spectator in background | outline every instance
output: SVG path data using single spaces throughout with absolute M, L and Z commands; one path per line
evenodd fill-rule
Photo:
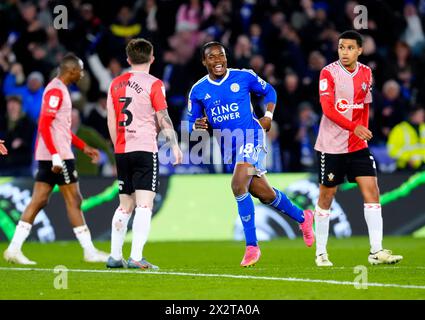
M 275 87 L 279 87 L 282 85 L 282 81 L 276 74 L 276 66 L 272 63 L 268 63 L 264 66 L 263 73 L 264 79 L 273 86 Z
M 90 3 L 84 3 L 77 6 L 77 4 L 74 0 L 73 2 L 76 12 L 75 22 L 70 25 L 70 33 L 63 36 L 67 41 L 69 48 L 79 55 L 84 56 L 86 52 L 90 47 L 92 45 L 96 45 L 98 38 L 102 34 L 104 27 L 100 18 L 96 16 L 93 9 L 93 5 Z
M 404 16 L 407 22 L 407 26 L 402 37 L 407 43 L 411 49 L 414 55 L 420 55 L 425 48 L 425 36 L 423 31 L 422 24 L 417 12 L 416 7 L 413 0 L 407 0 L 404 9 Z
M 194 32 L 199 31 L 202 23 L 208 20 L 213 12 L 213 7 L 208 0 L 186 0 L 180 6 L 177 12 L 176 21 L 176 32 L 185 31 L 190 31 Z
M 18 96 L 7 96 L 7 112 L 5 117 L 2 122 L 0 132 L 1 130 L 2 137 L 5 141 L 5 145 L 8 150 L 8 157 L 0 157 L 0 175 L 5 176 L 31 176 L 32 149 L 35 131 L 35 126 L 22 110 L 22 99 Z
M 37 123 L 39 117 L 44 87 L 43 88 L 44 80 L 43 76 L 39 71 L 34 71 L 29 74 L 27 80 L 26 85 L 19 85 L 26 79 L 23 71 L 22 64 L 16 63 L 11 66 L 10 72 L 6 75 L 3 86 L 4 93 L 6 96 L 11 95 L 18 95 L 22 97 L 23 105 L 23 110 L 34 123 Z
M 312 0 L 301 0 L 300 3 L 300 7 L 296 9 L 296 11 L 292 14 L 291 19 L 291 25 L 298 31 L 299 31 L 305 28 L 308 24 L 310 20 L 314 19 L 315 15 L 315 13 L 314 4 Z
M 235 68 L 249 68 L 250 62 L 250 60 L 252 56 L 252 45 L 250 40 L 248 36 L 244 35 L 239 35 L 235 44 L 233 52 L 233 56 L 235 64 Z
M 81 120 L 80 113 L 78 109 L 73 108 L 71 122 L 72 127 L 71 128 L 72 132 L 91 146 L 100 150 L 101 152 L 99 163 L 92 163 L 91 159 L 84 154 L 82 150 L 76 149 L 75 153 L 76 155 L 76 169 L 81 176 L 100 176 L 102 171 L 102 166 L 108 163 L 113 169 L 115 166 L 115 160 L 111 145 L 110 145 L 109 141 L 104 138 L 93 128 L 81 124 Z M 115 169 L 112 171 L 115 172 Z
M 314 111 L 312 105 L 308 102 L 304 102 L 299 105 L 298 111 L 297 132 L 295 139 L 299 145 L 299 151 L 295 154 L 299 155 L 299 162 L 302 166 L 301 171 L 315 171 L 317 158 L 314 149 L 314 145 L 318 134 L 319 126 L 319 119 L 318 115 Z
M 419 170 L 425 168 L 425 108 L 417 106 L 411 109 L 409 116 L 407 121 L 403 121 L 392 128 L 389 134 L 388 142 L 387 144 L 389 155 L 397 161 L 397 168 L 401 170 L 407 169 L 410 170 Z
M 388 135 L 392 127 L 401 122 L 404 118 L 408 110 L 408 105 L 400 96 L 400 85 L 394 80 L 389 80 L 384 83 L 382 91 L 382 95 L 377 96 L 374 105 L 375 112 L 374 113 L 374 119 L 378 125 L 379 130 L 374 135 L 374 143 L 384 143 L 388 140 Z
M 112 79 L 120 75 L 123 71 L 122 65 L 119 60 L 113 57 L 109 61 L 107 67 L 104 66 L 98 54 L 94 53 L 87 58 L 87 61 L 92 72 L 99 84 L 99 91 L 107 92 Z
M 168 111 L 173 123 L 180 124 L 182 114 L 187 102 L 186 95 L 189 91 L 195 74 L 192 57 L 193 57 L 197 46 L 194 42 L 192 35 L 189 31 L 182 31 L 169 38 L 169 43 L 171 50 L 164 52 L 163 58 L 165 65 L 162 77 L 167 94 L 167 101 L 170 106 Z
M 256 23 L 251 25 L 250 29 L 250 33 L 249 33 L 252 50 L 253 55 L 254 54 L 258 54 L 263 55 L 264 53 L 263 42 L 262 38 L 263 40 L 264 35 L 262 33 L 262 29 L 260 25 Z
M 320 111 L 319 100 L 317 85 L 319 82 L 320 72 L 326 64 L 326 60 L 324 56 L 318 51 L 312 51 L 308 57 L 308 65 L 303 77 L 302 82 L 304 88 L 306 92 L 306 97 L 304 97 L 313 103 L 317 106 L 315 111 L 318 112 Z
M 35 3 L 29 1 L 25 2 L 20 1 L 16 4 L 19 10 L 20 16 L 15 23 L 16 23 L 15 29 L 11 29 L 16 33 L 16 41 L 13 46 L 13 49 L 16 54 L 18 61 L 22 63 L 25 70 L 33 70 L 32 65 L 34 61 L 32 54 L 28 49 L 28 45 L 31 43 L 44 43 L 46 40 L 46 33 L 43 26 L 38 18 L 37 7 Z
M 135 19 L 135 15 L 131 6 L 127 5 L 123 5 L 118 11 L 114 21 L 110 26 L 109 30 L 110 34 L 108 45 L 109 55 L 111 57 L 116 57 L 120 62 L 123 66 L 126 62 L 126 56 L 122 53 L 125 52 L 125 47 L 130 39 L 137 37 L 141 33 L 142 29 L 141 25 L 137 19 Z
M 48 56 L 47 46 L 43 43 L 32 42 L 28 44 L 28 49 L 31 54 L 32 58 L 31 66 L 33 69 L 38 71 L 42 73 L 43 77 L 44 78 L 48 78 L 49 73 L 53 68 L 54 66 Z
M 394 48 L 394 55 L 391 55 L 389 60 L 390 60 L 388 67 L 387 67 L 390 72 L 389 77 L 396 79 L 401 86 L 400 88 L 402 97 L 407 100 L 410 100 L 411 96 L 411 85 L 413 81 L 414 71 L 415 66 L 413 64 L 413 60 L 411 55 L 411 51 L 409 47 L 406 42 L 401 41 L 397 41 Z
M 85 108 L 84 112 L 86 121 L 85 119 L 84 123 L 88 126 L 94 128 L 97 132 L 101 134 L 104 139 L 110 140 L 109 130 L 107 124 L 107 111 L 106 107 L 107 101 L 107 92 L 100 92 L 96 103 L 92 104 Z
M 389 68 L 390 68 L 380 54 L 378 54 L 375 41 L 373 37 L 367 35 L 363 37 L 363 51 L 360 57 L 360 62 L 370 67 L 373 72 L 374 88 L 381 88 L 383 84 L 383 81 L 389 77 Z
M 280 146 L 282 153 L 282 160 L 284 164 L 284 171 L 295 171 L 300 168 L 299 155 L 299 148 L 297 142 L 292 138 L 287 137 L 295 137 L 297 131 L 296 127 L 297 119 L 297 110 L 298 106 L 303 100 L 303 94 L 298 75 L 295 73 L 290 71 L 285 75 L 283 88 L 279 89 L 279 103 L 276 109 L 274 119 L 278 122 L 281 139 L 280 140 Z
M 157 17 L 158 12 L 158 8 L 156 0 L 145 0 L 143 6 L 140 11 L 139 15 L 142 22 L 142 30 L 141 35 L 147 38 L 155 38 L 155 36 L 159 36 L 158 31 L 159 33 L 159 27 Z
M 47 43 L 46 47 L 47 51 L 47 57 L 46 57 L 50 62 L 52 64 L 56 66 L 57 65 L 62 61 L 62 59 L 66 53 L 66 50 L 64 46 L 60 43 L 57 30 L 50 26 L 47 29 Z
M 264 77 L 264 71 L 265 63 L 264 59 L 262 55 L 257 54 L 252 56 L 249 62 L 249 67 L 255 71 L 260 77 Z
M 325 2 L 315 2 L 312 9 L 308 7 L 308 11 L 313 10 L 315 14 L 310 14 L 311 16 L 309 20 L 307 25 L 302 29 L 302 35 L 304 40 L 303 45 L 304 49 L 308 52 L 321 48 L 326 40 L 327 34 L 326 32 L 330 27 L 331 22 L 328 17 L 327 13 L 329 9 L 329 5 Z
M 238 34 L 236 29 L 234 25 L 233 16 L 232 16 L 234 7 L 231 0 L 220 0 L 215 7 L 213 12 L 209 19 L 206 23 L 207 27 L 204 31 L 212 37 L 209 39 L 200 39 L 200 43 L 205 43 L 211 41 L 215 41 L 220 40 L 226 46 L 230 46 L 230 39 L 233 33 Z

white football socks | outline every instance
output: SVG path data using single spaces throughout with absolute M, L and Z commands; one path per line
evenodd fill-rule
M 80 244 L 84 250 L 85 253 L 90 254 L 95 253 L 96 249 L 93 244 L 91 239 L 91 235 L 89 229 L 87 225 L 84 225 L 73 228 L 74 233 Z
M 315 224 L 316 246 L 316 256 L 327 253 L 326 247 L 328 239 L 329 231 L 330 209 L 325 210 L 316 205 L 315 212 Z
M 377 203 L 364 203 L 364 214 L 368 229 L 370 243 L 371 249 L 371 253 L 375 253 L 378 251 L 382 250 L 383 228 L 383 224 L 381 204 Z
M 111 237 L 111 257 L 116 260 L 121 260 L 123 256 L 122 253 L 122 249 L 126 234 L 128 222 L 131 216 L 132 212 L 125 212 L 122 208 L 118 207 L 116 210 L 112 220 Z
M 134 260 L 139 261 L 143 258 L 143 248 L 148 238 L 149 233 L 150 229 L 151 219 L 152 212 L 151 209 L 144 207 L 136 207 L 135 211 L 135 215 L 132 228 L 133 234 L 131 253 L 130 257 Z
M 23 244 L 29 235 L 31 230 L 32 226 L 31 224 L 20 220 L 17 225 L 15 231 L 14 235 L 9 245 L 8 250 L 13 251 L 20 251 L 22 247 Z

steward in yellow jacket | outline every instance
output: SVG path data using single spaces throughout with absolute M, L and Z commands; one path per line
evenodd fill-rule
M 397 169 L 420 169 L 425 166 L 425 109 L 420 107 L 414 107 L 409 113 L 409 121 L 404 121 L 398 124 L 390 131 L 387 145 L 389 156 L 393 158 L 397 161 Z

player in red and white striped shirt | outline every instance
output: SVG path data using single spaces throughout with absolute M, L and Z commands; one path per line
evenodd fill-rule
M 320 75 L 319 91 L 323 115 L 315 148 L 318 152 L 319 162 L 319 171 L 320 193 L 315 212 L 316 234 L 316 265 L 321 266 L 332 266 L 327 254 L 326 246 L 328 237 L 330 214 L 330 208 L 338 186 L 347 177 L 348 181 L 357 183 L 364 199 L 364 214 L 368 228 L 371 249 L 368 260 L 371 264 L 398 263 L 403 257 L 398 255 L 392 255 L 391 251 L 382 248 L 383 228 L 379 191 L 377 182 L 375 161 L 369 151 L 367 143 L 372 137 L 372 132 L 368 129 L 369 109 L 372 98 L 371 92 L 372 78 L 371 69 L 357 61 L 359 56 L 362 52 L 362 37 L 357 31 L 346 31 L 340 35 L 338 49 L 339 60 L 324 67 Z
M 143 249 L 148 237 L 154 199 L 158 186 L 159 174 L 157 137 L 158 133 L 157 124 L 169 141 L 175 160 L 175 165 L 181 163 L 182 154 L 178 145 L 172 122 L 168 114 L 165 96 L 165 89 L 162 81 L 149 74 L 150 66 L 154 60 L 152 44 L 144 39 L 132 39 L 127 46 L 126 51 L 131 70 L 114 79 L 109 88 L 107 101 L 108 119 L 108 127 L 115 150 L 119 188 L 120 205 L 115 212 L 112 223 L 111 244 L 111 254 L 106 267 L 117 268 L 127 265 L 129 268 L 158 269 L 143 257 Z M 134 208 L 136 213 L 133 222 L 133 236 L 131 253 L 127 263 L 123 260 L 122 249 L 128 222 Z
M 74 156 L 71 148 L 71 144 L 80 149 L 96 163 L 99 158 L 99 152 L 74 135 L 71 130 L 71 117 L 72 103 L 67 86 L 80 80 L 83 75 L 83 62 L 73 54 L 67 54 L 63 59 L 59 67 L 59 75 L 50 82 L 45 89 L 43 96 L 36 143 L 35 158 L 38 162 L 38 167 L 31 201 L 23 213 L 17 226 L 12 240 L 8 248 L 4 253 L 4 258 L 8 261 L 20 264 L 36 264 L 23 255 L 21 248 L 31 229 L 37 214 L 47 205 L 49 197 L 55 185 L 58 184 L 65 201 L 69 219 L 73 227 L 74 232 L 84 250 L 84 260 L 88 262 L 104 262 L 107 258 L 107 254 L 96 249 L 92 242 L 90 232 L 85 222 L 81 208 L 82 198 L 79 188 L 77 173 L 75 169 Z
M 0 140 L 0 154 L 2 155 L 6 155 L 8 154 L 8 150 L 7 149 L 4 145 L 4 141 L 2 140 Z

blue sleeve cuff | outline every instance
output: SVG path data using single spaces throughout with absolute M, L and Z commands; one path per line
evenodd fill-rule
M 264 97 L 264 104 L 272 103 L 276 104 L 277 100 L 277 94 L 274 88 L 269 83 L 267 86 L 267 91 L 265 96 Z

